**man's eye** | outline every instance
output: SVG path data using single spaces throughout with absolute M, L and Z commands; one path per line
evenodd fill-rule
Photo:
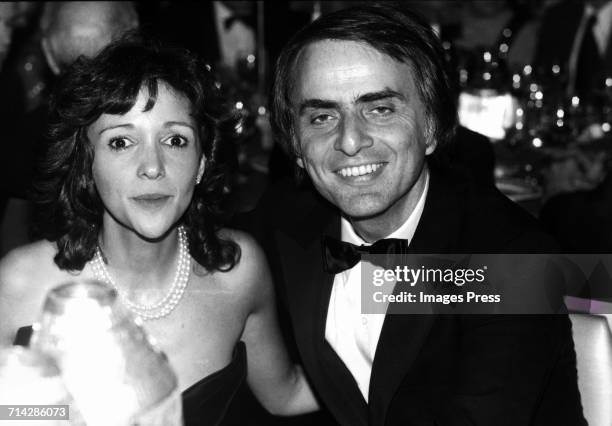
M 110 140 L 108 145 L 109 145 L 112 150 L 114 150 L 118 151 L 123 150 L 127 148 L 133 144 L 130 140 L 124 137 L 115 137 Z
M 180 148 L 186 146 L 188 142 L 187 139 L 182 136 L 178 135 L 172 135 L 165 140 L 164 143 L 174 148 Z
M 379 106 L 372 109 L 371 112 L 378 115 L 387 115 L 393 112 L 393 109 L 389 107 L 385 106 Z
M 334 118 L 331 115 L 327 114 L 320 114 L 311 118 L 311 123 L 314 124 L 322 124 L 329 121 L 330 120 Z

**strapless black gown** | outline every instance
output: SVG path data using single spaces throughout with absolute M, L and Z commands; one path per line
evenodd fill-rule
M 239 342 L 236 346 L 231 362 L 223 368 L 200 380 L 182 393 L 184 422 L 186 426 L 204 425 L 211 426 L 220 424 L 225 415 L 232 400 L 244 382 L 246 375 L 246 348 L 244 342 Z M 31 326 L 22 327 L 18 330 L 14 341 L 15 345 L 27 346 L 29 342 L 32 332 Z

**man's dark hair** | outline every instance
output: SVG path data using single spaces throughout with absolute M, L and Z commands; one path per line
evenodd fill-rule
M 387 5 L 374 5 L 344 9 L 322 16 L 295 34 L 284 48 L 277 61 L 272 92 L 271 108 L 272 126 L 278 140 L 286 145 L 292 156 L 299 156 L 299 148 L 295 145 L 294 128 L 294 116 L 291 94 L 296 73 L 295 66 L 302 51 L 310 44 L 324 40 L 338 40 L 364 43 L 400 62 L 408 64 L 412 69 L 417 89 L 426 108 L 427 125 L 430 136 L 436 139 L 439 145 L 445 144 L 452 138 L 456 125 L 456 103 L 444 66 L 443 51 L 438 38 L 424 19 L 411 11 Z
M 93 58 L 79 58 L 61 77 L 51 98 L 49 115 L 49 142 L 35 185 L 35 193 L 41 214 L 38 232 L 48 240 L 56 242 L 59 250 L 54 261 L 63 270 L 80 270 L 93 257 L 101 225 L 104 208 L 95 186 L 92 171 L 94 149 L 87 136 L 87 129 L 103 114 L 126 114 L 135 104 L 141 89 L 146 89 L 149 97 L 144 110 L 149 111 L 155 104 L 160 84 L 164 83 L 190 102 L 192 115 L 198 126 L 197 130 L 203 153 L 206 157 L 206 167 L 201 182 L 195 187 L 191 203 L 181 220 L 187 231 L 191 256 L 207 270 L 230 270 L 238 261 L 240 253 L 237 243 L 220 239 L 217 234 L 222 216 L 220 204 L 224 183 L 223 174 L 217 160 L 217 153 L 220 143 L 217 130 L 220 121 L 225 118 L 225 109 L 209 66 L 188 51 L 143 40 L 133 33 L 108 46 Z

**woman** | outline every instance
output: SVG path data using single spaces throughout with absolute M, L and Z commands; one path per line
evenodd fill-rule
M 123 303 L 145 321 L 144 326 L 167 354 L 184 392 L 186 420 L 195 415 L 190 401 L 201 404 L 201 392 L 213 394 L 217 398 L 201 411 L 217 413 L 220 393 L 231 397 L 245 369 L 243 343 L 248 347 L 248 383 L 262 404 L 273 414 L 294 414 L 315 409 L 316 404 L 300 370 L 289 362 L 276 322 L 273 290 L 265 259 L 253 239 L 242 233 L 219 228 L 219 199 L 223 184 L 215 157 L 218 147 L 215 131 L 221 112 L 217 89 L 208 69 L 187 52 L 144 43 L 132 37 L 112 44 L 93 59 L 79 59 L 60 80 L 51 104 L 51 142 L 44 164 L 45 173 L 38 188 L 45 217 L 44 240 L 12 251 L 0 264 L 0 343 L 10 344 L 16 329 L 34 322 L 49 288 L 76 277 L 100 279 L 115 287 Z M 226 384 L 224 378 L 238 382 L 235 386 Z

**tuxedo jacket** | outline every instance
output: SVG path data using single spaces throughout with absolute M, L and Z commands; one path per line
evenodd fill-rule
M 265 248 L 280 297 L 289 314 L 292 335 L 307 375 L 317 395 L 339 424 L 350 426 L 381 425 L 425 426 L 430 425 L 562 425 L 575 426 L 584 424 L 576 377 L 575 356 L 568 316 L 386 315 L 373 361 L 368 404 L 363 398 L 350 372 L 325 339 L 326 317 L 334 276 L 323 271 L 321 238 L 324 234 L 340 238 L 340 213 L 310 189 L 300 190 L 287 183 L 266 194 L 246 225 Z M 554 249 L 554 242 L 541 231 L 537 222 L 492 188 L 480 189 L 432 171 L 423 213 L 410 246 L 415 253 L 452 253 L 547 252 Z

